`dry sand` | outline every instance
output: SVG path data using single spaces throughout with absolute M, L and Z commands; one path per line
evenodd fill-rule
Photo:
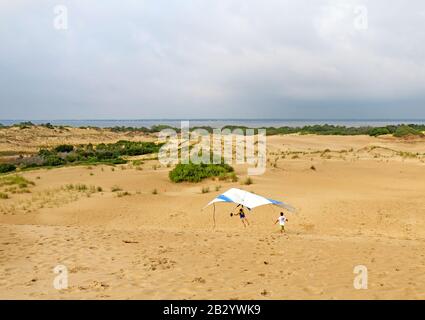
M 131 165 L 115 166 L 72 167 L 28 171 L 21 175 L 35 183 L 27 194 L 10 194 L 10 199 L 0 199 L 0 299 L 87 299 L 96 298 L 115 299 L 419 299 L 425 299 L 425 140 L 405 141 L 390 137 L 376 138 L 361 136 L 307 136 L 290 135 L 268 137 L 268 166 L 265 175 L 253 177 L 253 185 L 209 180 L 196 184 L 173 184 L 168 179 L 169 168 L 162 167 L 155 169 L 156 160 L 146 160 L 139 169 Z M 245 229 L 237 218 L 230 218 L 229 214 L 233 206 L 228 204 L 217 205 L 217 226 L 212 230 L 212 209 L 200 210 L 207 202 L 230 187 L 236 187 L 292 203 L 299 211 L 295 214 L 288 214 L 287 234 L 282 235 L 274 224 L 279 212 L 275 207 L 261 207 L 247 214 L 251 225 Z M 69 271 L 68 289 L 55 290 L 53 269 L 57 264 L 65 265 Z M 356 290 L 353 286 L 355 265 L 365 265 L 368 269 L 368 290 Z M 68 184 L 101 187 L 103 191 L 91 190 L 80 191 L 66 189 Z M 246 176 L 246 168 L 239 165 L 236 169 L 241 181 Z M 14 146 L 14 150 L 25 150 L 26 144 Z M 210 193 L 201 193 L 202 187 L 209 187 Z M 117 186 L 123 191 L 110 191 Z M 121 138 L 113 136 L 106 141 Z

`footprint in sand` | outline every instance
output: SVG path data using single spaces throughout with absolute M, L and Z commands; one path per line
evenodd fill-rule
M 25 285 L 27 286 L 31 286 L 35 284 L 38 280 L 37 278 L 35 278 L 31 279 L 32 280 L 26 282 Z
M 197 277 L 193 279 L 192 282 L 204 284 L 206 283 L 206 280 L 204 278 L 200 277 Z
M 260 294 L 263 296 L 268 296 L 270 294 L 265 288 Z
M 85 291 L 88 290 L 92 290 L 96 291 L 103 290 L 109 288 L 109 286 L 107 283 L 98 281 L 94 280 L 96 281 L 92 281 L 89 285 L 83 286 L 78 286 L 78 289 L 81 290 Z
M 176 263 L 175 261 L 169 259 L 164 257 L 165 258 L 149 258 L 150 262 L 144 264 L 150 271 L 154 271 L 158 269 L 164 270 L 173 268 Z
M 76 273 L 80 271 L 87 271 L 91 268 L 80 266 L 77 266 L 73 267 L 70 269 L 69 270 L 70 273 Z

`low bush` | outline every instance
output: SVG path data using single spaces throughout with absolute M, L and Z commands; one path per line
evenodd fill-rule
M 43 166 L 59 166 L 65 164 L 66 162 L 65 160 L 57 155 L 52 154 L 44 158 Z
M 243 183 L 241 184 L 245 185 L 249 185 L 253 184 L 253 182 L 252 178 L 248 177 L 243 181 Z
M 72 145 L 66 144 L 62 144 L 64 145 L 60 145 L 54 148 L 55 151 L 57 152 L 61 152 L 68 153 L 73 151 L 74 150 L 74 146 Z
M 218 177 L 229 172 L 233 172 L 233 168 L 227 164 L 196 164 L 192 163 L 186 164 L 178 163 L 174 169 L 170 171 L 169 176 L 170 180 L 177 183 L 185 181 L 190 182 L 199 182 L 206 178 L 213 177 Z
M 416 129 L 406 125 L 401 125 L 403 126 L 399 126 L 395 131 L 393 135 L 396 137 L 403 137 L 413 135 L 422 135 L 422 132 Z
M 203 187 L 201 190 L 201 192 L 202 194 L 207 193 L 211 192 L 210 191 L 209 187 Z
M 16 166 L 12 164 L 4 163 L 0 163 L 0 173 L 4 173 L 11 172 L 16 170 Z
M 391 133 L 389 129 L 386 127 L 377 127 L 369 130 L 368 134 L 371 136 L 375 136 L 376 137 L 382 135 L 386 135 Z
M 91 144 L 74 146 L 67 144 L 63 144 L 49 150 L 47 149 L 41 149 L 36 156 L 28 157 L 20 162 L 20 165 L 24 168 L 29 168 L 47 166 L 57 166 L 69 164 L 94 164 L 98 163 L 113 164 L 124 164 L 128 162 L 121 157 L 124 156 L 131 156 L 148 154 L 158 152 L 160 148 L 163 144 L 158 144 L 151 142 L 136 142 L 121 140 L 116 143 L 106 144 L 102 143 L 96 146 Z M 143 162 L 139 160 L 135 160 L 138 161 Z

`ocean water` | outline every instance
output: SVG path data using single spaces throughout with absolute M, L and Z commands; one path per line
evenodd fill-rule
M 190 126 L 208 126 L 216 128 L 220 128 L 226 125 L 239 125 L 252 128 L 265 127 L 283 127 L 281 126 L 298 127 L 308 125 L 321 125 L 326 124 L 355 127 L 368 126 L 374 127 L 379 126 L 403 124 L 425 124 L 425 119 L 334 119 L 322 119 L 318 120 L 310 119 L 184 119 L 180 120 L 174 119 L 124 119 L 116 120 L 112 119 L 106 120 L 93 119 L 81 120 L 9 120 L 0 120 L 0 123 L 4 125 L 11 125 L 26 121 L 30 121 L 35 124 L 50 123 L 54 125 L 60 125 L 78 127 L 84 126 L 107 127 L 121 126 L 130 127 L 150 127 L 154 125 L 169 125 L 175 127 L 181 127 L 181 121 L 190 121 Z

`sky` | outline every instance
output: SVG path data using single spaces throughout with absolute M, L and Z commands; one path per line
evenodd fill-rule
M 375 119 L 425 119 L 425 4 L 423 0 L 346 0 L 292 0 L 201 0 L 78 0 L 66 1 L 0 0 L 0 119 L 182 119 L 186 118 Z

